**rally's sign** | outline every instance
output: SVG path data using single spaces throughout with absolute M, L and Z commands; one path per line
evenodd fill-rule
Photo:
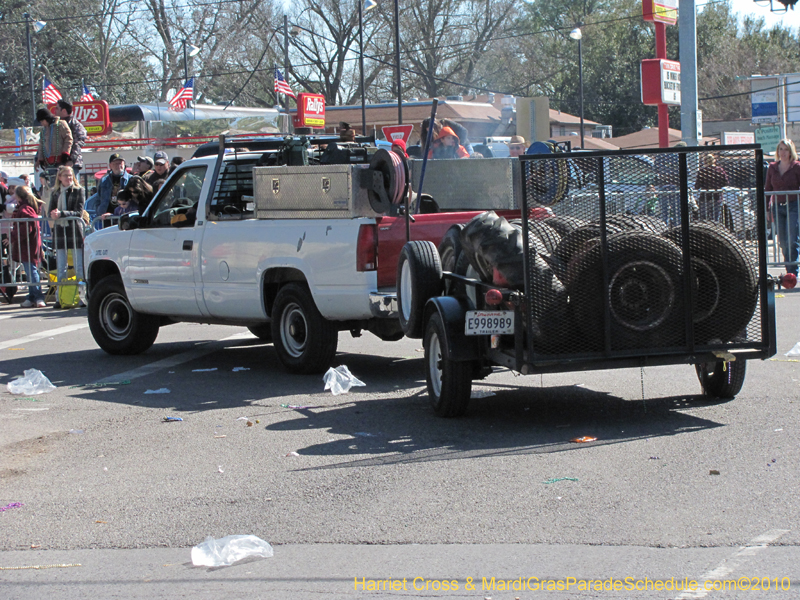
M 643 0 L 642 8 L 644 21 L 660 22 L 673 25 L 677 22 L 678 16 L 678 10 L 679 0 Z
M 322 94 L 300 93 L 297 99 L 297 113 L 294 119 L 294 123 L 295 127 L 325 128 L 325 99 Z
M 671 104 L 681 105 L 680 70 L 680 62 L 661 59 L 643 59 L 641 63 L 642 102 L 646 105 Z
M 103 135 L 107 133 L 111 130 L 111 122 L 108 103 L 104 100 L 93 100 L 82 102 L 75 102 L 73 105 L 73 117 L 83 124 L 88 135 Z M 57 104 L 47 106 L 51 111 L 55 111 Z

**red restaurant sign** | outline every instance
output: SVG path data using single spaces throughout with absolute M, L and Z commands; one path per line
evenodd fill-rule
M 642 9 L 644 21 L 661 22 L 670 25 L 676 24 L 678 17 L 678 8 L 679 0 L 643 0 Z
M 297 99 L 297 113 L 294 119 L 294 123 L 295 127 L 325 128 L 325 99 L 322 94 L 300 93 Z
M 84 125 L 88 135 L 103 135 L 107 133 L 111 130 L 111 123 L 108 103 L 103 100 L 94 100 L 85 102 L 77 102 L 73 103 L 73 116 Z M 52 111 L 55 109 L 56 105 L 54 104 L 47 107 Z

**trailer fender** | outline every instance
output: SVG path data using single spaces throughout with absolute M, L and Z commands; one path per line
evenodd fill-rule
M 426 326 L 433 313 L 438 312 L 445 326 L 448 339 L 446 346 L 448 353 L 447 359 L 454 361 L 472 361 L 481 359 L 479 337 L 475 336 L 468 336 L 464 335 L 466 312 L 471 309 L 467 298 L 447 296 L 440 296 L 429 299 L 425 307 L 424 320 Z

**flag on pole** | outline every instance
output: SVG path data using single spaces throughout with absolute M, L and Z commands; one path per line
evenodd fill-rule
M 45 78 L 43 82 L 43 88 L 42 92 L 43 104 L 48 105 L 55 104 L 58 100 L 62 99 L 62 96 L 58 89 L 46 78 Z
M 184 85 L 172 98 L 169 102 L 170 109 L 180 112 L 186 109 L 187 101 L 193 100 L 193 84 L 194 86 L 193 78 L 191 78 L 186 81 Z
M 83 87 L 83 91 L 82 96 L 81 96 L 79 101 L 82 102 L 86 102 L 94 100 L 93 96 L 88 88 L 87 88 L 84 83 Z
M 275 76 L 274 89 L 276 93 L 282 93 L 295 99 L 296 101 L 296 96 L 291 88 L 284 78 L 282 74 L 279 69 L 275 68 Z

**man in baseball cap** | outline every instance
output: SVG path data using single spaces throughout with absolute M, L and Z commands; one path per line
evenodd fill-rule
M 119 153 L 113 153 L 109 159 L 109 168 L 104 177 L 99 181 L 97 193 L 87 200 L 85 209 L 89 212 L 90 216 L 100 215 L 113 212 L 116 207 L 116 198 L 118 191 L 124 188 L 130 176 L 125 167 L 125 161 Z
M 170 168 L 167 155 L 164 151 L 159 151 L 154 154 L 155 159 L 153 169 L 144 175 L 143 178 L 152 187 L 157 180 L 165 179 L 169 178 Z
M 165 161 L 169 162 L 169 158 L 166 152 L 164 151 L 158 151 L 154 153 L 153 157 L 153 161 L 156 162 L 161 159 L 165 160 Z
M 153 168 L 154 164 L 154 160 L 147 156 L 138 156 L 136 161 L 133 166 L 132 170 L 132 174 L 137 174 L 142 176 Z

